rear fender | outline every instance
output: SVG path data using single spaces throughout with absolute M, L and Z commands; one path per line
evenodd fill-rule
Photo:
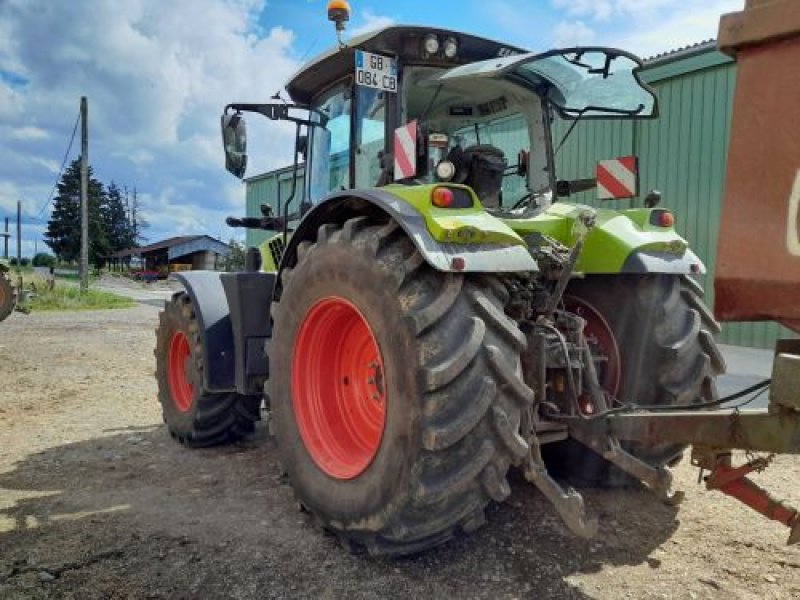
M 629 209 L 620 211 L 558 202 L 534 217 L 522 219 L 508 219 L 504 221 L 522 236 L 537 233 L 545 234 L 568 246 L 575 245 L 579 215 L 588 209 L 596 213 L 596 223 L 586 237 L 585 244 L 574 270 L 584 274 L 656 273 L 675 274 L 704 274 L 706 270 L 702 262 L 690 248 L 688 242 L 678 234 L 672 226 L 664 227 L 651 224 L 653 213 L 663 212 L 663 209 Z
M 348 219 L 363 215 L 388 216 L 399 224 L 430 266 L 439 271 L 446 272 L 524 272 L 538 271 L 538 267 L 523 241 L 509 228 L 487 213 L 477 209 L 470 217 L 477 219 L 482 213 L 495 229 L 507 230 L 505 241 L 495 241 L 480 243 L 464 243 L 439 241 L 431 233 L 426 218 L 419 209 L 404 199 L 384 189 L 345 190 L 331 195 L 306 214 L 289 241 L 281 260 L 281 270 L 295 265 L 297 244 L 305 240 L 315 240 L 318 228 L 325 223 L 343 223 Z

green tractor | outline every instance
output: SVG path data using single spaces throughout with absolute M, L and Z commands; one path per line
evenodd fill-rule
M 657 98 L 638 76 L 641 61 L 625 51 L 595 46 L 534 53 L 471 35 L 435 28 L 394 26 L 355 38 L 310 61 L 286 84 L 291 102 L 227 105 L 221 120 L 227 170 L 242 178 L 246 168 L 245 111 L 295 124 L 295 190 L 277 211 L 264 204 L 261 217 L 228 218 L 228 224 L 275 231 L 260 251 L 250 248 L 245 273 L 176 273 L 185 288 L 166 305 L 157 332 L 157 377 L 165 421 L 174 438 L 191 447 L 234 441 L 252 432 L 264 402 L 282 466 L 301 504 L 317 522 L 348 544 L 374 553 L 405 554 L 429 548 L 483 525 L 486 505 L 509 497 L 508 471 L 515 466 L 547 496 L 573 533 L 589 538 L 596 530 L 579 493 L 558 483 L 555 473 L 602 485 L 639 479 L 665 500 L 672 500 L 669 467 L 679 460 L 688 442 L 669 438 L 637 440 L 578 426 L 638 406 L 652 409 L 699 406 L 716 401 L 715 378 L 725 367 L 712 335 L 719 330 L 693 276 L 704 272 L 703 264 L 673 227 L 674 218 L 651 194 L 640 209 L 593 208 L 568 202 L 570 194 L 596 187 L 600 198 L 628 198 L 638 195 L 635 157 L 610 157 L 584 180 L 559 180 L 554 156 L 561 141 L 552 133 L 555 120 L 656 118 Z M 305 161 L 305 183 L 297 185 L 299 161 Z M 331 16 L 341 29 L 342 15 L 334 1 Z
M 16 308 L 18 296 L 17 289 L 12 282 L 9 274 L 11 270 L 8 263 L 5 259 L 0 259 L 0 321 L 5 320 Z

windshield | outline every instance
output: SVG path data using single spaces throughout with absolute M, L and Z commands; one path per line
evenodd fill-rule
M 489 79 L 500 81 L 505 80 L 527 89 L 538 96 L 543 96 L 565 118 L 646 118 L 657 116 L 657 105 L 653 92 L 638 79 L 637 71 L 641 63 L 632 56 L 618 50 L 603 48 L 575 48 L 538 54 L 530 53 L 467 64 L 450 70 L 431 80 L 429 84 L 462 87 L 469 81 L 481 86 Z
M 533 83 L 549 83 L 546 98 L 567 117 L 585 116 L 610 117 L 622 115 L 644 117 L 653 116 L 655 105 L 654 95 L 635 78 L 634 70 L 639 66 L 637 62 L 625 55 L 616 55 L 600 50 L 576 50 L 548 56 L 519 65 L 513 69 L 514 75 Z

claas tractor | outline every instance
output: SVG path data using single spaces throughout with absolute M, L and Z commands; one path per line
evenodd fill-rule
M 714 379 L 726 368 L 713 336 L 719 330 L 696 279 L 706 268 L 674 228 L 674 214 L 658 206 L 658 194 L 648 194 L 641 206 L 592 208 L 569 202 L 570 194 L 595 188 L 600 199 L 630 198 L 639 195 L 636 157 L 609 157 L 582 180 L 560 180 L 554 156 L 576 123 L 591 119 L 655 119 L 657 98 L 638 75 L 642 61 L 625 51 L 599 47 L 568 48 L 537 53 L 463 33 L 436 28 L 393 26 L 343 42 L 302 67 L 286 86 L 290 101 L 228 104 L 221 119 L 227 170 L 242 178 L 247 164 L 245 112 L 295 125 L 293 191 L 278 207 L 262 205 L 262 215 L 228 219 L 228 224 L 274 232 L 260 249 L 249 248 L 244 273 L 191 272 L 174 274 L 184 287 L 161 312 L 156 351 L 159 397 L 169 432 L 192 448 L 235 440 L 252 432 L 264 406 L 282 467 L 302 507 L 348 546 L 379 554 L 408 554 L 429 548 L 483 525 L 487 504 L 509 498 L 509 469 L 517 469 L 546 496 L 572 533 L 589 539 L 598 529 L 579 492 L 561 483 L 566 477 L 597 486 L 642 482 L 661 502 L 679 502 L 681 494 L 672 490 L 670 469 L 692 443 L 694 463 L 708 471 L 707 484 L 728 491 L 747 473 L 730 465 L 731 449 L 797 452 L 800 431 L 796 404 L 777 405 L 768 413 L 721 410 Z M 748 486 L 750 504 L 791 528 L 793 542 L 800 537 L 799 513 Z M 346 3 L 334 1 L 329 12 L 341 32 L 348 13 Z M 570 124 L 559 137 L 553 132 L 557 118 Z M 297 174 L 302 160 L 306 176 L 301 184 Z
M 6 319 L 15 309 L 17 305 L 17 299 L 18 295 L 17 290 L 10 277 L 10 269 L 7 261 L 0 259 L 0 321 Z

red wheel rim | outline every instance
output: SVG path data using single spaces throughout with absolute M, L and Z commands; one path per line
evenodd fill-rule
M 612 396 L 616 396 L 619 390 L 621 375 L 621 363 L 618 345 L 615 337 L 608 323 L 599 311 L 590 303 L 580 298 L 570 296 L 564 298 L 565 309 L 576 314 L 586 321 L 584 333 L 594 356 L 604 357 L 604 362 L 599 363 L 596 368 L 600 385 Z
M 309 454 L 320 469 L 332 477 L 345 480 L 355 478 L 366 470 L 376 455 L 381 444 L 386 416 L 386 386 L 382 356 L 372 330 L 361 312 L 350 301 L 337 297 L 326 297 L 310 307 L 302 323 L 295 344 L 292 361 L 292 403 L 300 435 Z
M 183 332 L 179 331 L 173 334 L 169 346 L 168 369 L 168 379 L 172 400 L 179 411 L 186 412 L 190 409 L 194 396 L 194 388 L 187 377 L 186 373 L 191 359 L 191 348 L 187 337 Z

